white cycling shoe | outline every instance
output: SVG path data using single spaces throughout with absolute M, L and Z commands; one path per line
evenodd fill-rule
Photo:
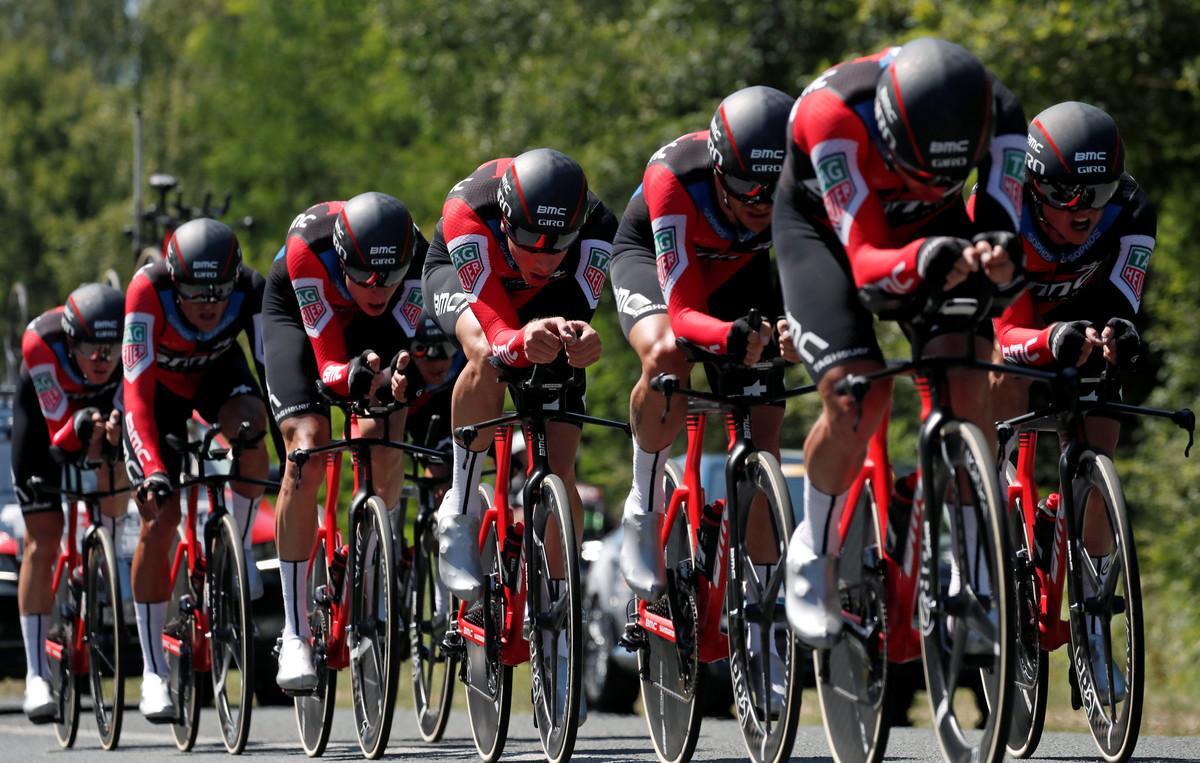
M 285 691 L 301 692 L 310 691 L 316 688 L 318 680 L 312 659 L 311 649 L 308 643 L 300 638 L 285 636 L 282 641 L 278 660 L 279 666 L 276 678 L 278 686 Z
M 439 575 L 449 592 L 460 599 L 469 603 L 476 601 L 482 593 L 483 579 L 478 544 L 480 519 L 466 514 L 457 514 L 438 518 L 439 555 Z
M 152 722 L 162 722 L 174 719 L 176 714 L 175 707 L 170 692 L 167 677 L 152 673 L 145 673 L 142 680 L 139 710 L 146 719 Z
M 841 630 L 842 625 L 837 588 L 837 558 L 825 555 L 817 555 L 797 541 L 789 544 L 786 566 L 786 610 L 790 627 L 802 643 L 814 649 L 828 649 L 833 645 Z
M 1106 706 L 1124 701 L 1127 691 L 1125 679 L 1120 669 L 1105 652 L 1103 638 L 1100 633 L 1092 633 L 1088 637 L 1094 684 L 1100 703 Z M 1110 688 L 1106 662 L 1112 662 L 1112 684 Z
M 665 590 L 665 572 L 661 541 L 663 514 L 656 512 L 639 512 L 626 515 L 622 521 L 623 532 L 620 565 L 624 579 L 636 596 L 644 601 L 651 602 L 660 598 Z
M 50 685 L 47 679 L 40 676 L 27 676 L 24 694 L 23 711 L 32 722 L 44 722 L 54 718 L 56 709 Z

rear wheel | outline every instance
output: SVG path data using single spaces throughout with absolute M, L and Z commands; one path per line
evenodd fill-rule
M 88 649 L 90 685 L 93 709 L 102 748 L 110 751 L 118 745 L 122 725 L 124 694 L 123 637 L 124 633 L 122 603 L 115 548 L 106 528 L 95 526 L 88 534 L 87 566 L 85 571 L 87 608 L 84 614 L 85 640 Z
M 1043 732 L 1047 703 L 1049 668 L 1049 654 L 1041 649 L 1039 625 L 1041 608 L 1039 579 L 1033 560 L 1033 546 L 1028 536 L 1024 512 L 1034 508 L 1022 506 L 1020 500 L 1008 514 L 1010 540 L 1014 551 L 1013 562 L 1014 592 L 1016 606 L 1014 652 L 1015 695 L 1013 699 L 1007 746 L 1007 753 L 1016 758 L 1029 758 L 1038 747 Z
M 246 578 L 244 553 L 239 531 L 232 515 L 226 513 L 220 519 L 212 550 L 211 571 L 212 587 L 207 591 L 210 622 L 210 646 L 212 653 L 212 678 L 215 704 L 224 743 L 229 753 L 240 754 L 247 743 L 251 720 L 253 689 L 253 647 L 251 635 L 250 597 Z
M 313 662 L 318 681 L 312 693 L 295 696 L 294 706 L 301 742 L 307 756 L 318 757 L 322 755 L 327 745 L 332 727 L 337 685 L 337 671 L 330 668 L 327 652 L 331 629 L 329 575 L 324 541 L 321 541 L 308 565 L 305 593 L 308 602 L 309 622 L 312 639 Z
M 78 592 L 71 580 L 70 569 L 63 565 L 46 640 L 46 647 L 51 689 L 56 700 L 55 735 L 60 746 L 64 748 L 73 747 L 78 731 L 80 706 L 81 678 L 73 673 L 73 664 L 76 660 L 74 648 L 78 618 Z
M 408 591 L 408 600 L 413 694 L 418 730 L 424 742 L 440 741 L 448 722 L 453 695 L 457 662 L 443 648 L 450 613 L 458 611 L 448 592 L 441 589 L 438 566 L 438 542 L 435 514 L 430 512 L 421 514 L 416 523 L 414 543 L 414 559 Z
M 694 558 L 692 539 L 694 535 L 686 502 L 681 504 L 670 529 L 664 552 L 664 564 L 667 575 L 666 595 L 656 602 L 648 602 L 648 610 L 671 620 L 676 635 L 673 641 L 652 632 L 645 633 L 646 645 L 638 651 L 642 704 L 656 754 L 663 763 L 679 763 L 690 760 L 694 753 L 703 719 L 702 703 L 699 694 L 702 668 L 699 659 L 699 629 Z M 669 499 L 683 481 L 676 464 L 667 462 L 662 493 Z
M 789 627 L 784 607 L 784 587 L 786 550 L 795 524 L 788 488 L 776 458 L 766 451 L 755 451 L 748 456 L 732 495 L 730 521 L 740 521 L 740 528 L 730 528 L 730 550 L 726 602 L 729 624 L 730 667 L 734 690 L 735 706 L 747 751 L 755 763 L 779 763 L 789 758 L 798 727 L 801 699 L 800 648 Z M 766 510 L 752 532 L 771 536 L 773 563 L 755 564 L 747 550 L 746 540 L 751 506 L 758 499 Z
M 195 669 L 194 651 L 197 647 L 195 608 L 202 599 L 202 591 L 194 590 L 191 581 L 188 552 L 185 546 L 183 551 L 172 598 L 168 605 L 166 631 L 180 641 L 179 654 L 167 650 L 168 683 L 171 696 L 176 708 L 177 717 L 172 726 L 177 748 L 181 751 L 190 751 L 194 745 L 198 731 L 201 705 L 200 688 Z M 181 536 L 180 543 L 185 543 Z
M 500 638 L 507 620 L 506 601 L 501 582 L 501 558 L 495 527 L 491 526 L 480 549 L 481 567 L 485 580 L 482 596 L 477 602 L 467 605 L 466 619 L 485 630 L 486 638 L 483 646 L 464 636 L 466 659 L 464 670 L 468 710 L 473 738 L 480 758 L 486 763 L 495 763 L 501 756 L 507 739 L 512 697 L 512 668 L 500 661 Z M 480 496 L 484 515 L 492 504 L 491 492 L 481 487 Z
M 888 634 L 886 608 L 886 579 L 878 509 L 874 497 L 873 486 L 867 482 L 854 512 L 838 562 L 838 590 L 844 622 L 842 635 L 831 649 L 814 651 L 815 682 L 827 739 L 834 758 L 842 763 L 877 763 L 885 755 L 890 729 L 890 721 L 886 699 L 889 676 L 888 663 Z

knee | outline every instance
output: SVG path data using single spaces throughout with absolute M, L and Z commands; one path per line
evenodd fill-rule
M 52 528 L 40 528 L 29 532 L 26 543 L 25 556 L 34 564 L 40 567 L 49 565 L 56 556 L 61 538 L 61 526 L 56 534 Z
M 248 436 L 256 436 L 264 432 L 266 428 L 266 409 L 262 401 L 257 397 L 250 395 L 240 395 L 226 402 L 220 409 L 219 418 L 223 433 L 228 437 L 236 435 L 242 422 L 247 422 L 249 426 Z
M 553 473 L 559 477 L 564 483 L 569 486 L 574 484 L 576 478 L 574 453 L 563 453 L 558 455 L 551 455 L 549 458 L 550 467 Z
M 659 337 L 649 345 L 642 359 L 644 377 L 651 378 L 661 373 L 673 374 L 683 379 L 688 375 L 688 364 L 682 352 L 675 344 L 673 333 L 668 332 L 663 336 Z
M 890 404 L 893 386 L 891 379 L 873 381 L 861 403 L 856 402 L 853 396 L 837 394 L 836 384 L 851 372 L 844 369 L 834 369 L 825 375 L 818 386 L 824 408 L 823 414 L 837 439 L 860 446 L 866 443 L 880 424 Z

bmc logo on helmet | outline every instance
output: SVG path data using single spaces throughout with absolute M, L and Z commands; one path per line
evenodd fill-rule
M 878 129 L 884 141 L 890 150 L 895 151 L 897 144 L 896 139 L 889 126 L 891 122 L 898 118 L 894 107 L 886 90 L 880 89 L 874 104 L 874 113 Z
M 1078 162 L 1083 161 L 1107 161 L 1107 152 L 1101 151 L 1079 151 L 1074 154 L 1074 161 Z
M 969 151 L 969 140 L 964 139 L 956 141 L 931 141 L 929 145 L 929 150 L 931 154 L 961 153 L 965 153 Z
M 773 159 L 783 161 L 785 153 L 784 150 L 768 149 L 762 149 L 756 148 L 751 150 L 751 159 Z
M 1027 144 L 1030 150 L 1035 151 L 1040 153 L 1044 147 L 1042 143 L 1038 141 L 1031 135 L 1027 135 Z
M 566 208 L 557 206 L 547 205 L 537 205 L 537 214 L 551 214 L 555 215 L 566 216 L 567 212 Z
M 397 247 L 394 245 L 387 245 L 385 246 L 374 246 L 370 247 L 369 254 L 373 256 L 381 254 L 391 255 L 395 255 L 397 251 Z

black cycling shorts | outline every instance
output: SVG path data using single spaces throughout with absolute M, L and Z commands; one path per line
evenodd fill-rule
M 667 305 L 658 280 L 655 254 L 652 250 L 630 246 L 616 251 L 610 265 L 610 277 L 621 329 L 627 340 L 633 326 L 644 317 L 667 313 Z
M 469 304 L 457 273 L 443 247 L 431 246 L 427 253 L 422 274 L 422 290 L 426 311 L 432 315 L 444 333 L 458 348 L 462 349 L 456 334 L 456 325 L 459 318 L 468 308 Z
M 158 433 L 158 446 L 162 461 L 172 479 L 178 478 L 182 465 L 181 456 L 166 443 L 168 433 L 183 438 L 187 438 L 187 423 L 197 411 L 210 425 L 218 422 L 220 409 L 231 399 L 248 394 L 260 398 L 260 387 L 249 367 L 241 346 L 236 344 L 204 368 L 194 398 L 183 398 L 160 384 L 156 386 L 154 409 L 155 422 Z M 127 471 L 132 485 L 138 485 L 145 477 L 128 436 L 128 428 L 124 427 L 122 433 Z M 119 388 L 115 402 L 116 406 L 124 413 L 123 388 Z

